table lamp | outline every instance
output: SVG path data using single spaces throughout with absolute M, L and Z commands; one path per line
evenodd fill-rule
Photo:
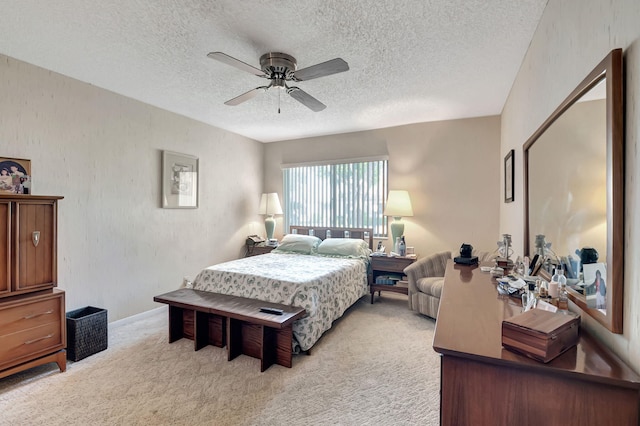
M 404 232 L 404 224 L 402 221 L 402 217 L 409 217 L 413 216 L 412 206 L 408 192 L 403 190 L 391 190 L 388 194 L 387 200 L 384 212 L 384 216 L 390 216 L 394 217 L 394 221 L 390 225 L 392 236 L 392 243 L 395 244 L 396 239 L 402 236 Z
M 259 214 L 266 215 L 265 222 L 266 237 L 268 241 L 269 240 L 273 239 L 276 221 L 275 220 L 274 215 L 283 213 L 279 200 L 277 193 L 262 193 L 259 209 Z

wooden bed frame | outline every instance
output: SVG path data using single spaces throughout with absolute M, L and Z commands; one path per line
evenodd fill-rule
M 356 228 L 334 227 L 320 227 L 298 226 L 290 226 L 290 234 L 314 235 L 322 240 L 326 239 L 327 231 L 330 231 L 331 238 L 351 238 L 362 239 L 368 242 L 369 248 L 373 249 L 373 228 Z M 348 231 L 348 237 L 345 235 Z

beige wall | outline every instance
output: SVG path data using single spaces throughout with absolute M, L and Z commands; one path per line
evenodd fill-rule
M 493 116 L 480 118 L 416 124 L 383 129 L 265 144 L 265 190 L 279 192 L 282 198 L 282 164 L 387 155 L 389 159 L 389 189 L 408 189 L 412 200 L 414 217 L 404 219 L 407 244 L 415 247 L 417 253 L 423 256 L 442 250 L 458 250 L 462 242 L 470 243 L 477 249 L 493 251 L 500 234 L 498 224 L 499 206 L 502 202 L 499 177 L 502 163 L 499 152 L 500 117 Z M 281 218 L 276 229 L 276 236 L 283 234 Z
M 65 196 L 59 205 L 59 244 L 58 269 L 59 287 L 66 290 L 67 310 L 89 305 L 107 308 L 112 321 L 154 308 L 153 296 L 177 288 L 185 276 L 193 276 L 205 266 L 239 256 L 246 235 L 258 228 L 257 208 L 262 186 L 262 144 L 13 59 L 0 55 L 0 156 L 31 159 L 34 194 Z M 161 150 L 169 150 L 198 156 L 200 160 L 200 205 L 198 209 L 181 210 L 160 208 Z
M 640 154 L 638 150 L 638 139 L 640 135 L 640 25 L 640 2 L 636 0 L 550 0 L 545 10 L 505 106 L 502 117 L 502 155 L 512 148 L 522 153 L 522 145 L 582 79 L 614 48 L 623 48 L 626 73 L 626 127 L 625 240 L 624 332 L 621 336 L 610 333 L 589 317 L 583 316 L 583 325 L 592 330 L 609 346 L 640 372 L 640 266 L 637 261 L 640 256 L 640 215 L 638 209 L 640 190 L 637 180 L 639 172 Z M 501 206 L 500 228 L 513 230 L 515 247 L 522 247 L 523 217 L 523 200 L 517 198 L 515 203 Z M 522 188 L 522 166 L 516 168 L 516 188 Z

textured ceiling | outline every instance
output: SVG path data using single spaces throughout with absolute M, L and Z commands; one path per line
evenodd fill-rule
M 421 122 L 500 114 L 507 96 L 547 0 L 397 0 L 393 1 L 295 0 L 47 0 L 0 0 L 0 53 L 263 142 L 347 132 Z M 350 71 L 295 84 L 328 106 L 316 114 L 279 90 L 271 90 L 238 106 L 226 106 L 223 102 L 263 84 L 265 80 L 206 57 L 210 51 L 221 51 L 259 68 L 259 57 L 265 52 L 284 52 L 296 57 L 299 69 L 341 56 L 350 66 Z M 281 114 L 277 114 L 279 91 L 281 95 Z

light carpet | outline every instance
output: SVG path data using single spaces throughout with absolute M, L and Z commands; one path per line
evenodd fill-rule
M 402 424 L 437 425 L 439 421 L 439 357 L 432 347 L 434 321 L 408 310 L 405 296 L 385 293 L 371 306 L 368 295 L 359 300 L 314 346 L 311 355 L 295 355 L 291 369 L 276 365 L 260 374 L 260 360 L 242 355 L 231 361 L 226 361 L 226 349 L 209 346 L 195 352 L 192 341 L 183 339 L 171 344 L 167 342 L 167 312 L 165 308 L 127 323 L 110 327 L 108 349 L 77 362 L 69 362 L 66 373 L 59 373 L 54 364 L 39 367 L 0 380 L 0 425 L 361 425 Z

